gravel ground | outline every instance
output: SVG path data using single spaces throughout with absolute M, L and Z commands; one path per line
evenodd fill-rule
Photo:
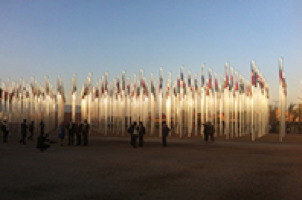
M 144 147 L 135 149 L 130 146 L 129 138 L 121 137 L 92 137 L 88 147 L 80 146 L 61 146 L 55 144 L 45 152 L 38 151 L 35 147 L 35 142 L 28 142 L 26 146 L 17 144 L 17 138 L 10 138 L 10 144 L 0 144 L 0 200 L 37 199 L 90 199 L 213 199 L 302 199 L 302 135 L 289 135 L 282 144 L 278 142 L 278 135 L 269 135 L 253 143 L 245 137 L 228 141 L 219 138 L 215 143 L 204 143 L 199 138 L 187 139 L 168 138 L 168 147 L 162 147 L 158 138 L 146 138 Z

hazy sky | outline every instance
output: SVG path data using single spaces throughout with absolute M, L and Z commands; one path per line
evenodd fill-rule
M 130 1 L 124 0 L 120 1 L 110 0 L 106 1 L 44 0 L 0 0 L 0 79 L 5 80 L 9 77 L 15 80 L 22 76 L 27 79 L 34 75 L 38 80 L 42 80 L 44 75 L 48 75 L 53 83 L 58 75 L 62 76 L 65 86 L 70 85 L 72 74 L 77 73 L 81 85 L 89 72 L 93 72 L 94 80 L 99 79 L 104 72 L 108 71 L 111 76 L 116 76 L 124 70 L 130 75 L 142 68 L 149 75 L 150 71 L 158 75 L 159 66 L 163 66 L 164 72 L 173 71 L 174 78 L 183 64 L 187 70 L 200 73 L 200 68 L 202 63 L 220 74 L 224 74 L 224 64 L 227 60 L 236 69 L 248 79 L 250 75 L 250 61 L 254 59 L 270 85 L 272 103 L 278 99 L 278 57 L 284 56 L 285 70 L 289 87 L 289 101 L 296 102 L 301 92 L 302 68 L 302 1 L 282 1 L 278 0 L 240 1 L 209 1 L 146 0 Z

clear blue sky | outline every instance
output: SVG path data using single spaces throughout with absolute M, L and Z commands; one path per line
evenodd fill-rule
M 254 59 L 266 78 L 270 86 L 272 101 L 277 100 L 278 92 L 278 58 L 283 55 L 285 62 L 285 70 L 289 87 L 289 101 L 296 101 L 301 89 L 302 71 L 302 1 L 283 1 L 277 0 L 265 1 L 261 0 L 257 1 L 208 1 L 146 0 L 130 1 L 124 0 L 120 1 L 110 0 L 106 1 L 44 0 L 0 0 L 0 76 L 2 80 L 8 77 L 17 80 L 22 76 L 28 80 L 32 75 L 40 80 L 47 74 L 54 83 L 57 74 L 61 76 L 66 85 L 70 85 L 70 81 L 73 73 L 77 73 L 81 84 L 89 72 L 93 72 L 94 80 L 99 79 L 106 70 L 113 76 L 117 76 L 122 70 L 126 70 L 128 75 L 143 69 L 149 75 L 150 71 L 157 74 L 160 66 L 164 66 L 164 72 L 172 71 L 175 77 L 182 63 L 188 71 L 199 72 L 202 62 L 220 74 L 224 74 L 224 62 L 229 61 L 234 68 L 247 77 L 250 76 L 250 61 Z

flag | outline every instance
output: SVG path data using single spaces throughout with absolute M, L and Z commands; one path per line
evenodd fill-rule
M 218 92 L 219 91 L 218 82 L 217 76 L 215 73 L 214 87 L 215 85 L 215 92 Z
M 204 87 L 205 83 L 204 70 L 204 65 L 202 65 L 201 76 L 201 82 L 200 86 L 203 87 Z
M 239 93 L 241 93 L 241 94 L 245 92 L 243 79 L 241 77 L 240 79 L 239 89 Z
M 224 86 L 225 89 L 230 87 L 229 84 L 229 78 L 228 69 L 228 65 L 226 65 L 225 73 L 225 77 Z
M 198 85 L 197 74 L 195 74 L 194 82 L 195 90 L 196 91 L 198 91 Z
M 208 89 L 211 90 L 212 90 L 212 74 L 211 70 L 209 70 L 208 75 Z

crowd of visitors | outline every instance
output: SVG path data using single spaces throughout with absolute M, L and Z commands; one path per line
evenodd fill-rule
M 65 143 L 64 142 L 66 130 L 68 135 L 68 145 L 80 145 L 87 146 L 90 128 L 90 125 L 87 120 L 84 120 L 82 124 L 80 121 L 74 122 L 71 121 L 67 124 L 61 122 L 58 127 L 57 133 L 58 133 L 58 142 L 62 147 Z M 130 143 L 133 148 L 137 148 L 137 139 L 138 141 L 138 146 L 143 148 L 144 144 L 144 136 L 146 132 L 146 129 L 142 121 L 138 123 L 134 121 L 127 130 L 130 135 Z M 19 142 L 21 144 L 26 145 L 27 140 L 31 141 L 34 140 L 34 135 L 36 127 L 34 121 L 32 121 L 28 124 L 26 119 L 23 119 L 20 129 L 21 135 Z M 44 151 L 53 143 L 57 142 L 49 139 L 49 135 L 45 133 L 45 124 L 42 119 L 39 124 L 40 128 L 40 134 L 37 138 L 37 146 L 36 146 L 39 150 Z M 214 135 L 215 131 L 214 127 L 211 122 L 207 122 L 203 124 L 204 128 L 204 141 L 208 142 L 210 136 L 211 141 L 214 141 Z M 1 128 L 3 136 L 3 143 L 7 143 L 10 130 L 9 125 L 7 120 L 3 120 L 1 124 Z M 164 121 L 162 124 L 162 131 L 161 135 L 162 139 L 162 146 L 167 148 L 167 138 L 169 134 L 170 129 Z M 27 129 L 30 135 L 27 138 Z

